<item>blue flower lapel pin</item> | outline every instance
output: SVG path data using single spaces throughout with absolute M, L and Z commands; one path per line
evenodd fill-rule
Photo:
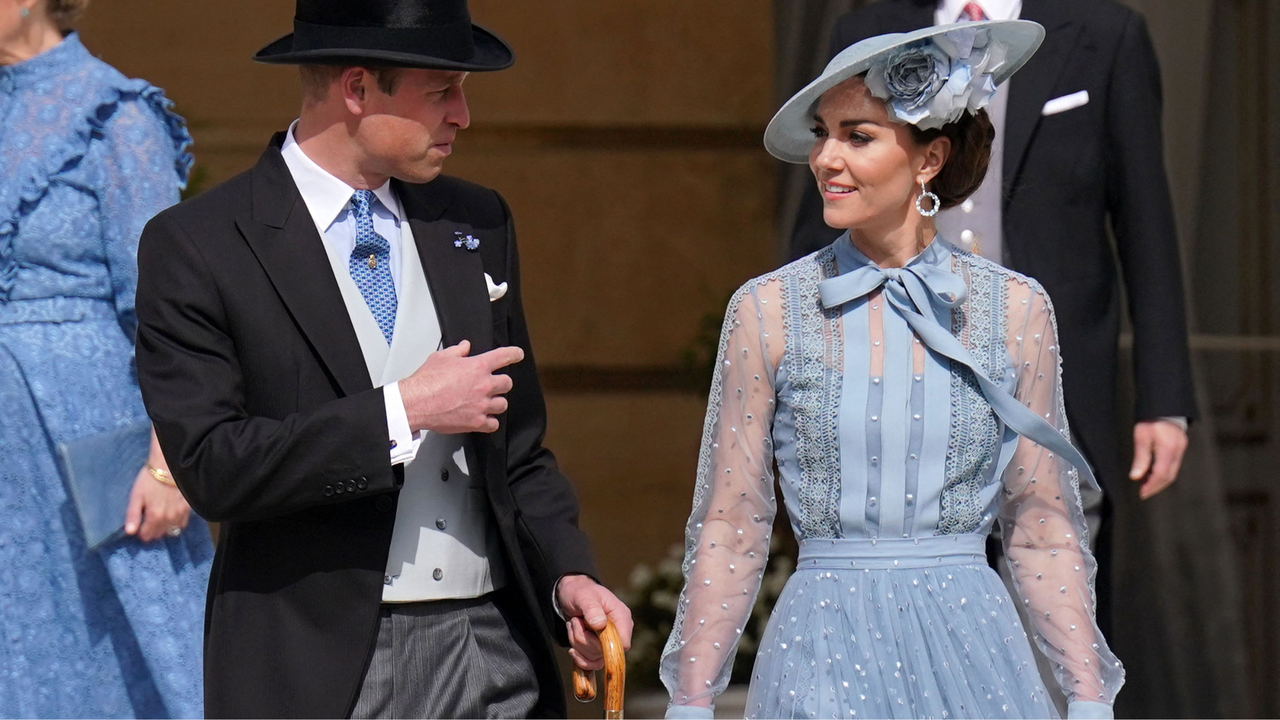
M 470 234 L 465 234 L 460 231 L 454 231 L 455 236 L 454 245 L 458 248 L 464 248 L 469 251 L 474 252 L 478 250 L 480 246 L 480 239 Z

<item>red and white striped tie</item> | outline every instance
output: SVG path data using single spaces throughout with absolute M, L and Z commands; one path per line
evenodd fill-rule
M 987 19 L 987 15 L 982 8 L 977 2 L 968 2 L 964 7 L 959 21 L 982 21 Z

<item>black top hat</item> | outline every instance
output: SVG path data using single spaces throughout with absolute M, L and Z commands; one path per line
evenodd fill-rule
M 513 64 L 515 58 L 509 46 L 494 34 L 472 23 L 465 0 L 297 0 L 293 32 L 260 49 L 253 59 L 265 63 L 288 64 L 350 64 L 375 63 L 381 65 L 464 71 L 485 71 L 505 69 Z

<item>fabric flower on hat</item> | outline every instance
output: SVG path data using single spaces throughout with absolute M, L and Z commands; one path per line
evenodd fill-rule
M 864 79 L 873 96 L 885 101 L 890 119 L 895 122 L 909 123 L 926 130 L 939 128 L 960 118 L 965 111 L 974 112 L 988 105 L 997 88 L 992 75 L 1004 65 L 1007 53 L 1000 44 L 990 42 L 989 33 L 982 29 L 962 28 L 945 33 L 923 43 L 898 50 L 872 66 Z
M 874 96 L 887 102 L 890 118 L 897 122 L 919 124 L 928 117 L 930 104 L 947 83 L 951 73 L 951 58 L 938 46 L 930 42 L 900 49 L 872 67 L 866 75 L 865 83 Z

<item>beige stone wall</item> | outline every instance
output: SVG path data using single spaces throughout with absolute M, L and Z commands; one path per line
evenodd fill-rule
M 497 188 L 512 205 L 520 233 L 527 305 L 539 361 L 549 372 L 550 443 L 577 484 L 583 504 L 583 523 L 593 536 L 606 583 L 622 584 L 635 562 L 657 560 L 680 536 L 689 503 L 705 398 L 677 389 L 624 390 L 645 378 L 632 372 L 674 367 L 693 341 L 702 316 L 718 312 L 731 289 L 773 266 L 774 164 L 761 148 L 760 135 L 773 109 L 772 7 L 766 0 L 557 0 L 553 2 L 472 1 L 474 17 L 512 43 L 519 61 L 509 72 L 471 76 L 466 83 L 474 118 L 445 171 Z M 289 29 L 293 6 L 288 0 L 157 3 L 152 0 L 99 0 L 89 10 L 80 29 L 88 47 L 121 70 L 163 86 L 192 125 L 198 161 L 210 185 L 252 165 L 272 132 L 294 118 L 298 104 L 295 69 L 254 64 L 252 52 Z M 574 369 L 614 371 L 575 390 Z

